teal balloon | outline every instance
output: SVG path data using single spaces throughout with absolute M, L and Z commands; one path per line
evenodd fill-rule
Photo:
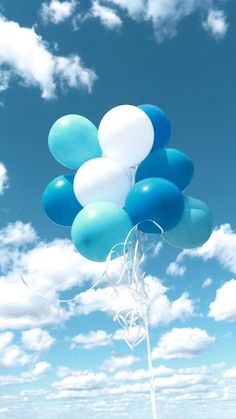
M 124 243 L 128 234 L 131 230 L 133 226 L 129 216 L 125 210 L 116 204 L 108 202 L 96 202 L 88 205 L 82 209 L 73 222 L 71 234 L 73 243 L 78 252 L 86 258 L 94 261 L 103 262 L 106 260 L 112 248 L 120 243 Z M 123 254 L 123 246 L 117 247 L 117 256 Z
M 71 114 L 62 117 L 56 121 L 49 132 L 48 143 L 50 151 L 54 158 L 61 164 L 66 167 L 73 169 L 78 169 L 82 164 L 91 159 L 101 157 L 101 151 L 98 140 L 98 131 L 94 124 L 83 116 Z
M 209 238 L 212 232 L 213 228 L 213 218 L 212 213 L 206 204 L 200 200 L 188 196 L 184 198 L 184 210 L 183 215 L 179 223 L 172 229 L 164 233 L 163 238 L 168 242 L 174 246 L 184 249 L 189 249 L 198 247 L 204 244 Z
M 44 210 L 46 214 L 51 220 L 57 224 L 65 226 L 71 226 L 76 216 L 82 208 L 82 207 L 77 200 L 74 194 L 73 187 L 74 175 L 62 175 L 57 177 L 51 181 L 45 189 L 43 193 L 42 199 L 42 203 Z
M 153 224 L 150 220 L 158 224 L 164 231 L 173 228 L 179 221 L 183 214 L 184 204 L 183 196 L 177 186 L 165 179 L 161 178 L 147 178 L 135 184 L 128 194 L 126 200 L 125 207 L 134 225 L 139 224 L 139 229 L 146 233 L 157 233 L 161 230 Z
M 193 177 L 194 171 L 194 167 L 192 162 L 188 156 L 182 152 L 176 149 L 170 148 L 162 148 L 164 149 L 157 150 L 150 154 L 139 166 L 136 173 L 136 183 L 146 178 L 155 177 L 159 177 L 164 178 L 172 182 L 182 191 L 188 186 L 191 181 Z

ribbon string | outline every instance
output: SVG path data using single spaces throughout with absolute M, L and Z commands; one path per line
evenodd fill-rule
M 132 350 L 146 339 L 150 391 L 152 418 L 157 419 L 156 399 L 154 377 L 151 352 L 151 347 L 148 318 L 149 304 L 149 289 L 145 281 L 145 274 L 142 267 L 145 251 L 143 248 L 143 238 L 138 229 L 138 224 L 131 229 L 124 243 L 119 243 L 112 248 L 107 258 L 104 271 L 100 277 L 87 291 L 95 289 L 102 283 L 107 282 L 112 288 L 119 298 L 119 290 L 122 285 L 128 289 L 130 296 L 130 308 L 120 306 L 113 318 L 124 330 L 124 339 L 127 344 Z M 111 261 L 115 256 L 120 256 L 120 249 L 122 248 L 123 265 L 118 279 L 115 283 L 110 278 L 108 269 Z M 21 274 L 20 278 L 24 285 L 35 294 L 41 298 L 59 303 L 70 303 L 75 302 L 80 298 L 80 293 L 70 299 L 54 299 L 44 295 L 32 288 L 27 282 Z M 157 223 L 152 220 L 147 220 L 154 224 L 162 234 L 163 230 Z

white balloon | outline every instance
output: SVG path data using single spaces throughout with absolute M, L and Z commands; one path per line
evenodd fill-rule
M 131 188 L 131 179 L 128 172 L 115 161 L 107 158 L 96 158 L 88 161 L 79 168 L 74 179 L 74 192 L 77 199 L 80 203 L 83 206 L 100 201 L 107 201 L 121 205 L 123 207 L 128 193 Z
M 104 156 L 108 157 L 115 160 L 124 167 L 131 167 L 136 165 L 146 158 L 152 148 L 154 140 L 154 131 L 153 126 L 149 118 L 142 109 L 131 105 L 122 105 L 114 108 L 107 112 L 101 121 L 98 132 L 100 146 L 101 146 Z

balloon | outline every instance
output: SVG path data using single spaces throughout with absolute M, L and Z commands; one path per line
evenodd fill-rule
M 135 106 L 129 105 L 120 105 L 108 111 L 102 119 L 98 130 L 98 134 L 100 145 L 105 156 L 117 161 L 120 164 L 125 167 L 131 167 L 136 165 L 142 161 L 150 152 L 153 145 L 154 137 L 154 132 L 152 124 L 149 118 L 142 110 Z
M 98 202 L 86 206 L 76 217 L 72 226 L 72 240 L 79 253 L 90 260 L 102 262 L 105 261 L 114 245 L 125 242 L 126 237 L 132 228 L 132 223 L 126 211 L 117 204 L 106 202 Z M 122 255 L 123 246 L 121 246 L 119 255 Z
M 146 178 L 155 177 L 161 177 L 166 179 L 172 182 L 182 191 L 187 187 L 191 180 L 193 176 L 194 171 L 194 167 L 192 161 L 182 152 L 178 150 L 170 148 L 162 148 L 164 149 L 157 150 L 150 154 L 140 165 L 137 170 L 136 175 L 136 180 L 137 182 Z
M 50 131 L 48 140 L 50 152 L 57 161 L 63 165 L 72 169 L 77 169 L 88 160 L 94 158 L 101 156 L 101 150 L 98 141 L 98 134 L 97 129 L 94 124 L 87 119 L 79 115 L 75 115 L 67 115 L 62 117 L 55 122 Z
M 44 210 L 48 217 L 53 221 L 58 224 L 65 226 L 71 226 L 75 218 L 78 213 L 82 208 L 76 199 L 73 191 L 73 187 L 74 175 L 61 175 L 51 181 L 45 189 L 43 193 L 42 202 Z
M 164 231 L 173 228 L 179 221 L 183 213 L 184 203 L 182 195 L 179 189 L 174 184 L 167 180 L 160 178 L 149 178 L 136 183 L 130 191 L 126 199 L 125 208 L 130 216 L 133 223 L 135 225 L 142 222 L 139 227 L 140 230 L 147 233 L 158 233 L 158 228 L 149 222 L 143 222 L 147 220 L 154 220 Z
M 98 158 L 90 160 L 80 167 L 76 174 L 74 181 L 74 191 L 77 198 L 81 205 L 85 206 L 91 203 L 101 201 L 110 201 L 124 207 L 125 199 L 131 187 L 131 179 L 128 172 L 115 161 L 107 158 Z
M 154 139 L 154 143 L 152 149 L 152 151 L 159 149 L 163 147 L 168 143 L 171 133 L 171 125 L 168 117 L 165 112 L 158 107 L 154 105 L 146 104 L 142 105 L 138 107 L 143 110 L 151 120 L 154 130 L 155 135 Z
M 172 229 L 164 233 L 163 238 L 168 242 L 174 246 L 182 248 L 187 249 L 198 247 L 205 243 L 211 235 L 213 227 L 213 217 L 211 212 L 206 204 L 198 199 L 197 199 L 188 196 L 184 198 L 184 210 L 183 215 L 178 224 Z

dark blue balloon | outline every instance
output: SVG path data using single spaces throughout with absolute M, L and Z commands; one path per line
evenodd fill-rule
M 44 210 L 48 217 L 57 224 L 65 226 L 71 226 L 75 218 L 79 212 L 82 208 L 82 207 L 77 200 L 74 194 L 73 187 L 74 175 L 67 174 L 59 176 L 51 181 L 45 189 L 43 193 L 42 202 Z
M 134 225 L 141 223 L 138 228 L 142 231 L 148 233 L 157 233 L 161 231 L 152 223 L 146 221 L 148 220 L 153 220 L 165 231 L 171 229 L 178 223 L 182 216 L 184 208 L 184 199 L 178 187 L 169 181 L 162 178 L 147 178 L 135 184 L 127 196 L 125 207 Z
M 155 151 L 148 156 L 140 165 L 136 173 L 136 182 L 137 182 L 146 178 L 155 177 L 159 177 L 164 178 L 172 182 L 182 191 L 186 188 L 192 179 L 194 172 L 194 167 L 192 162 L 187 155 L 180 151 L 175 149 L 169 148 L 163 148 L 163 149 Z
M 139 108 L 143 110 L 147 115 L 151 121 L 154 129 L 155 138 L 154 136 L 154 143 L 151 152 L 157 149 L 163 148 L 168 142 L 170 138 L 171 132 L 171 125 L 168 117 L 164 111 L 158 107 L 154 105 L 148 104 L 143 104 L 145 105 L 140 105 Z

